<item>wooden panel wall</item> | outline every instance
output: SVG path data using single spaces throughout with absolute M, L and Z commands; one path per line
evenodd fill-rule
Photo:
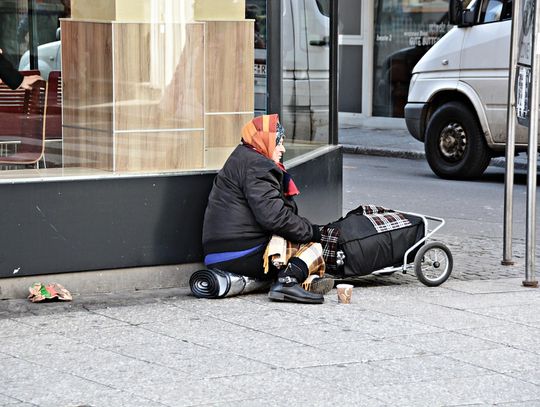
M 210 160 L 214 169 L 225 161 L 224 153 L 239 143 L 242 126 L 251 119 L 254 105 L 253 60 L 253 21 L 215 21 L 184 24 L 108 23 L 64 20 L 62 24 L 63 36 L 64 121 L 64 161 L 66 166 L 75 166 L 114 171 L 152 171 L 203 168 Z
M 253 71 L 254 53 L 254 21 L 209 21 L 205 23 L 206 29 L 206 112 L 253 112 L 254 100 L 254 75 Z
M 252 119 L 254 107 L 254 74 L 253 70 L 254 50 L 253 21 L 206 21 L 206 60 L 205 83 L 206 95 L 205 140 L 206 166 L 210 168 L 220 168 L 224 163 L 230 152 L 240 141 L 242 128 L 245 123 Z
M 64 162 L 66 166 L 81 166 L 106 170 L 112 170 L 112 81 L 113 77 L 111 52 L 112 34 L 110 23 L 84 22 L 61 20 L 62 31 L 63 101 Z M 99 149 L 99 157 L 95 155 Z
M 205 130 L 207 135 L 206 142 L 206 147 L 210 148 L 219 147 L 229 147 L 238 145 L 240 143 L 241 135 L 241 131 L 244 125 L 253 118 L 253 114 L 250 113 L 246 114 L 234 114 L 206 115 L 206 126 Z
M 166 132 L 122 133 L 116 134 L 116 171 L 145 171 L 187 169 L 201 169 L 204 163 L 203 144 L 203 131 L 180 131 L 178 132 Z
M 204 25 L 200 23 L 183 25 L 179 24 L 134 24 L 114 24 L 115 101 L 115 130 L 191 129 L 204 127 Z

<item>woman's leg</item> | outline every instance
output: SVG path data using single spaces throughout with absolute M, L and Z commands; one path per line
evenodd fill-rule
M 261 249 L 242 257 L 227 261 L 208 265 L 208 268 L 213 268 L 253 278 L 264 280 L 271 280 L 276 278 L 276 270 L 271 270 L 266 274 L 264 273 L 263 264 L 263 256 L 265 249 L 264 245 Z
M 287 249 L 287 266 L 278 272 L 278 282 L 271 287 L 269 294 L 269 298 L 280 301 L 290 301 L 306 303 L 321 303 L 325 301 L 322 294 L 307 291 L 299 285 L 309 280 L 306 288 L 309 288 L 312 283 L 313 277 L 310 281 L 310 276 L 322 277 L 324 274 L 325 267 L 322 255 L 322 246 L 318 243 L 296 244 L 288 242 Z

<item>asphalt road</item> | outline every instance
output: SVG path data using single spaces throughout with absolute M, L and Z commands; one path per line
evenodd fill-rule
M 370 203 L 396 209 L 441 217 L 447 221 L 443 233 L 458 236 L 467 235 L 502 239 L 504 206 L 504 168 L 489 167 L 482 178 L 476 181 L 454 181 L 444 180 L 434 175 L 425 160 L 418 160 L 346 154 L 344 158 L 344 187 L 343 204 L 345 212 L 354 208 L 360 204 Z M 526 172 L 520 171 L 516 173 L 514 195 L 514 237 L 525 238 L 526 206 Z

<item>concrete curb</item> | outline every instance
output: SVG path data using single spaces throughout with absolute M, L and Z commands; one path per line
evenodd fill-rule
M 361 146 L 346 144 L 342 144 L 343 153 L 356 154 L 378 156 L 411 159 L 425 159 L 425 153 L 418 151 L 411 151 L 388 148 L 384 148 Z M 489 166 L 501 168 L 506 168 L 506 161 L 504 157 L 495 157 L 490 162 Z M 527 161 L 523 162 L 522 160 L 516 160 L 514 163 L 514 168 L 518 170 L 527 170 Z M 538 165 L 538 170 L 540 170 L 540 162 Z
M 393 149 L 389 148 L 380 148 L 361 146 L 352 145 L 348 145 L 344 144 L 342 147 L 344 153 L 359 154 L 366 155 L 381 156 L 401 158 L 412 159 L 424 159 L 426 155 L 422 152 L 410 151 Z

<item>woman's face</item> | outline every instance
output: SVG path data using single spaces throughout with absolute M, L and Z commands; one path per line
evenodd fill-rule
M 273 153 L 272 158 L 275 163 L 279 163 L 280 162 L 283 155 L 283 154 L 286 150 L 283 144 L 283 138 L 281 138 L 280 143 L 277 145 L 276 146 Z

